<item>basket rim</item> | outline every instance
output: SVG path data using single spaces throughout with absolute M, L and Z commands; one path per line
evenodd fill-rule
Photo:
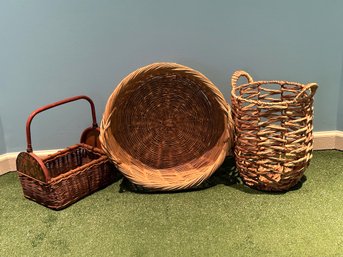
M 255 81 L 247 83 L 242 84 L 238 86 L 232 86 L 231 93 L 231 97 L 233 97 L 236 99 L 253 104 L 258 105 L 264 105 L 275 106 L 286 105 L 291 104 L 296 102 L 300 96 L 304 94 L 307 90 L 312 90 L 311 94 L 307 95 L 307 98 L 312 98 L 318 85 L 315 83 L 303 84 L 298 82 L 294 82 L 283 80 L 265 80 L 267 81 L 261 80 L 263 81 Z M 268 102 L 261 100 L 254 100 L 245 98 L 236 94 L 236 91 L 240 89 L 245 87 L 254 85 L 259 86 L 263 84 L 274 84 L 285 85 L 285 84 L 299 87 L 302 90 L 292 99 L 294 100 L 289 100 L 278 102 Z
M 172 69 L 176 72 L 183 72 L 187 74 L 197 78 L 204 84 L 211 89 L 214 94 L 223 101 L 218 102 L 224 111 L 229 111 L 229 106 L 226 101 L 224 96 L 220 90 L 203 74 L 198 71 L 184 65 L 172 62 L 156 62 L 151 64 L 141 67 L 133 71 L 124 77 L 111 94 L 107 102 L 105 107 L 104 114 L 105 114 L 110 112 L 109 111 L 114 104 L 114 100 L 126 86 L 130 80 L 132 80 L 141 75 L 145 73 L 166 69 Z M 109 104 L 109 103 L 112 103 L 110 107 Z M 103 120 L 104 116 L 103 114 Z

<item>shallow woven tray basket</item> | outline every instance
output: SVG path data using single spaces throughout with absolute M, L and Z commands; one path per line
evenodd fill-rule
M 284 81 L 254 81 L 250 75 L 243 71 L 236 71 L 232 76 L 231 82 L 232 86 L 231 96 L 233 115 L 235 126 L 235 140 L 234 153 L 238 170 L 245 183 L 251 187 L 262 190 L 271 191 L 279 191 L 288 190 L 300 180 L 312 157 L 313 141 L 312 126 L 313 114 L 313 98 L 318 84 L 312 83 L 305 85 L 299 83 Z M 249 81 L 245 84 L 237 85 L 239 77 L 244 77 Z
M 121 81 L 108 100 L 100 128 L 100 140 L 103 148 L 118 168 L 130 181 L 147 189 L 156 190 L 177 190 L 189 188 L 198 185 L 212 174 L 222 163 L 231 144 L 232 122 L 228 105 L 221 93 L 210 80 L 200 73 L 188 67 L 173 63 L 154 63 L 134 71 Z

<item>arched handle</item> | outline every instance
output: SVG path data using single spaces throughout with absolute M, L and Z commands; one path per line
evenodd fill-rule
M 39 113 L 57 106 L 82 99 L 88 101 L 91 107 L 92 123 L 93 128 L 99 127 L 98 126 L 96 119 L 96 114 L 94 104 L 92 100 L 87 96 L 82 95 L 80 96 L 76 96 L 65 99 L 48 105 L 42 107 L 32 112 L 29 116 L 26 123 L 26 128 L 27 148 L 27 152 L 30 153 L 34 150 L 32 149 L 31 134 L 31 128 L 30 128 L 32 120 L 35 116 Z
M 237 86 L 237 82 L 239 79 L 239 78 L 243 76 L 244 77 L 248 80 L 248 83 L 252 83 L 253 81 L 252 77 L 246 72 L 242 70 L 239 70 L 234 72 L 231 78 L 231 84 L 233 88 L 236 88 Z

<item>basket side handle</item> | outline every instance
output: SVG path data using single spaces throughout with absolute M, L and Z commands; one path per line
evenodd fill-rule
M 252 77 L 246 72 L 242 70 L 237 70 L 239 71 L 235 71 L 231 77 L 231 84 L 233 88 L 236 88 L 237 86 L 237 81 L 238 81 L 240 77 L 245 77 L 248 81 L 248 83 L 252 83 L 253 81 Z
M 93 102 L 89 97 L 84 95 L 79 95 L 81 96 L 76 96 L 64 99 L 64 100 L 59 101 L 49 104 L 38 109 L 32 112 L 29 116 L 26 123 L 26 130 L 27 148 L 27 152 L 30 153 L 34 150 L 32 149 L 31 130 L 31 123 L 34 117 L 39 113 L 57 106 L 65 104 L 71 102 L 83 99 L 89 102 L 91 108 L 92 122 L 92 126 L 93 128 L 97 128 L 98 126 L 97 122 L 96 117 L 95 107 Z
M 316 83 L 308 83 L 305 88 L 304 91 L 309 90 L 311 91 L 311 96 L 312 98 L 315 94 L 318 87 L 318 84 Z
M 295 97 L 294 101 L 298 100 L 298 98 L 300 98 L 306 91 L 310 90 L 310 95 L 308 96 L 312 99 L 315 94 L 318 87 L 318 84 L 316 83 L 309 83 L 307 84 L 306 84 L 302 91 Z

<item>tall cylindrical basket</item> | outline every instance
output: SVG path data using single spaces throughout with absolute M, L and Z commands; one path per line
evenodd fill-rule
M 312 123 L 313 117 L 313 98 L 317 88 L 317 83 L 311 83 L 306 85 L 294 82 L 284 81 L 254 81 L 250 75 L 243 71 L 236 71 L 231 78 L 232 87 L 231 96 L 233 116 L 235 127 L 235 139 L 234 152 L 237 168 L 245 184 L 256 189 L 268 191 L 283 191 L 289 189 L 299 182 L 312 157 L 313 143 Z M 236 85 L 240 77 L 245 77 L 249 83 Z

